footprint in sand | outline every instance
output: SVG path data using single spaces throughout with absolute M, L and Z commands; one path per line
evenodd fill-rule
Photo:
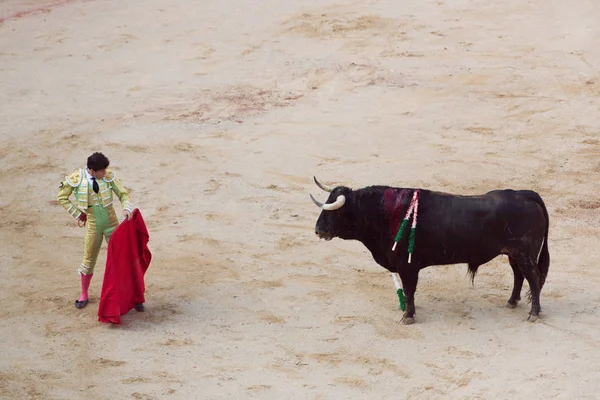
M 221 187 L 221 186 L 216 180 L 212 179 L 208 181 L 206 185 L 206 189 L 204 190 L 204 194 L 207 195 L 212 195 L 216 194 Z
M 193 344 L 193 340 L 188 338 L 178 339 L 172 338 L 170 338 L 158 344 L 165 346 L 173 346 L 180 347 L 189 345 Z
M 98 358 L 93 361 L 93 364 L 105 367 L 116 367 L 121 366 L 126 364 L 126 362 L 122 361 L 113 360 L 102 358 Z

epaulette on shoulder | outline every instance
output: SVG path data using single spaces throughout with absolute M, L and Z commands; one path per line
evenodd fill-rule
M 75 187 L 79 186 L 83 177 L 83 169 L 79 169 L 64 177 L 66 181 L 70 186 Z
M 114 181 L 116 174 L 112 169 L 108 169 L 107 167 L 105 176 L 103 181 L 110 182 Z

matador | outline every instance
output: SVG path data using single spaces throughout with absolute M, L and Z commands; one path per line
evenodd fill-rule
M 112 233 L 120 223 L 113 205 L 113 191 L 120 201 L 123 211 L 124 218 L 129 219 L 133 210 L 128 191 L 112 169 L 108 168 L 109 162 L 108 158 L 101 153 L 96 152 L 87 158 L 87 168 L 80 168 L 68 175 L 61 184 L 57 199 L 70 215 L 75 218 L 80 226 L 86 226 L 83 258 L 78 270 L 81 277 L 81 297 L 74 302 L 77 309 L 85 308 L 88 302 L 88 291 L 103 238 L 108 242 Z M 74 202 L 69 199 L 72 194 L 74 195 Z

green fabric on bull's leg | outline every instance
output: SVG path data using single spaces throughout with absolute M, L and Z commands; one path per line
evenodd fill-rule
M 399 304 L 399 308 L 403 311 L 406 311 L 406 300 L 402 288 L 399 288 L 397 291 L 398 296 L 400 305 Z

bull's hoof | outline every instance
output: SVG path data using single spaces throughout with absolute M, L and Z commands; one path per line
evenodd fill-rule
M 518 303 L 516 300 L 514 303 L 509 300 L 508 302 L 507 300 L 506 307 L 512 309 L 513 309 L 517 307 Z
M 414 323 L 415 321 L 414 317 L 403 317 L 400 323 L 404 325 L 410 325 Z
M 527 317 L 527 321 L 531 322 L 535 322 L 539 317 L 536 315 L 530 314 L 528 318 Z

